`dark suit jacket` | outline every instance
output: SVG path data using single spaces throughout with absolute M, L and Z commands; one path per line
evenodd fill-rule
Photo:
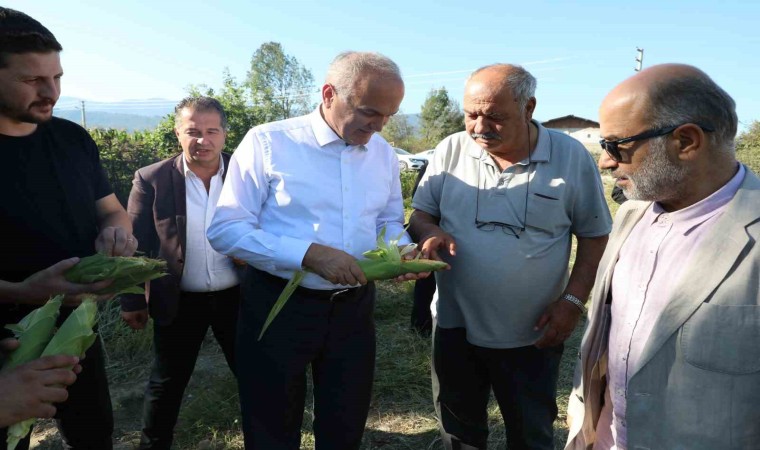
M 180 291 L 179 286 L 184 267 L 184 252 L 186 245 L 186 193 L 182 159 L 182 154 L 139 169 L 135 174 L 128 202 L 127 211 L 132 223 L 134 236 L 138 239 L 138 251 L 149 257 L 166 260 L 169 275 L 151 281 L 145 295 L 122 295 L 121 304 L 123 311 L 137 311 L 148 307 L 152 318 L 162 324 L 170 323 L 176 315 Z M 230 155 L 222 153 L 225 168 L 229 167 Z

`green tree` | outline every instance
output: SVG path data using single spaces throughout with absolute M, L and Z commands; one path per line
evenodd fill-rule
M 419 140 L 416 135 L 415 129 L 411 124 L 407 116 L 402 114 L 397 114 L 391 118 L 385 126 L 380 134 L 390 143 L 394 146 L 408 150 L 413 152 L 421 150 Z
M 752 122 L 747 130 L 739 135 L 736 142 L 736 158 L 745 164 L 757 174 L 760 174 L 760 121 L 756 120 Z
M 464 130 L 464 116 L 457 102 L 449 98 L 447 90 L 443 87 L 439 89 L 432 89 L 423 104 L 420 115 L 420 140 L 425 148 L 433 148 L 444 138 L 449 135 Z
M 130 134 L 122 130 L 108 129 L 91 129 L 89 132 L 99 149 L 102 164 L 107 174 L 110 184 L 119 199 L 125 206 L 131 189 L 131 184 L 135 171 L 140 168 L 158 161 L 169 156 L 173 153 L 173 149 L 165 150 L 157 150 L 153 136 L 153 132 L 136 131 Z
M 249 93 L 243 84 L 238 82 L 226 68 L 223 74 L 223 86 L 218 93 L 213 89 L 203 85 L 191 87 L 189 91 L 190 95 L 202 95 L 216 98 L 223 106 L 227 119 L 227 128 L 226 151 L 233 152 L 242 140 L 247 132 L 254 126 L 264 122 L 264 113 L 261 107 L 253 103 Z
M 307 113 L 315 107 L 311 102 L 311 95 L 316 92 L 312 73 L 299 62 L 294 56 L 285 54 L 280 43 L 274 42 L 268 42 L 261 45 L 254 54 L 251 60 L 251 67 L 247 76 L 246 85 L 250 90 L 254 103 L 261 108 L 264 122 L 279 120 Z

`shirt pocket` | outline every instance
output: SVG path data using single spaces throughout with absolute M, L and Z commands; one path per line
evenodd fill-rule
M 685 360 L 692 365 L 705 370 L 735 375 L 749 374 L 760 371 L 760 305 L 718 305 L 704 302 L 683 326 L 681 344 Z
M 563 235 L 571 223 L 569 218 L 565 209 L 565 203 L 562 197 L 562 192 L 550 192 L 531 192 L 527 202 L 529 202 L 526 223 L 526 228 L 531 227 L 540 230 L 553 236 Z

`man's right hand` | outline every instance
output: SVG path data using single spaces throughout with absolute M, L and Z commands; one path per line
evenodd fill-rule
M 65 401 L 68 397 L 68 393 L 65 387 L 74 383 L 76 379 L 76 375 L 70 367 L 78 365 L 79 358 L 65 355 L 56 355 L 37 359 L 0 374 L 0 427 L 6 427 L 30 418 L 50 418 L 57 412 L 53 404 Z
M 60 294 L 67 294 L 67 304 L 80 304 L 81 299 L 72 303 L 72 298 L 76 299 L 76 294 L 91 293 L 96 292 L 107 287 L 113 281 L 109 280 L 88 284 L 73 283 L 65 279 L 64 273 L 79 262 L 79 258 L 73 257 L 59 262 L 30 276 L 16 285 L 15 291 L 16 301 L 34 304 L 42 304 L 52 296 Z
M 343 251 L 319 244 L 312 243 L 308 249 L 303 259 L 303 266 L 334 284 L 353 286 L 367 283 L 366 277 L 357 263 L 357 259 Z
M 433 230 L 421 238 L 421 248 L 422 258 L 433 259 L 433 260 L 444 261 L 438 252 L 444 251 L 446 252 L 451 256 L 456 256 L 456 243 L 453 237 L 449 234 L 445 232 L 440 228 L 436 226 Z
M 139 330 L 144 329 L 148 321 L 148 309 L 141 309 L 143 310 L 131 311 L 121 311 L 121 317 L 125 323 L 126 322 L 129 327 L 135 330 Z

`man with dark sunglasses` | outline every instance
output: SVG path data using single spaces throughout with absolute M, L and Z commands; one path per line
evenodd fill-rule
M 619 209 L 607 249 L 599 265 L 588 326 L 584 336 L 575 386 L 568 409 L 570 428 L 567 449 L 731 449 L 758 448 L 760 441 L 760 242 L 760 180 L 750 169 L 735 161 L 734 142 L 738 122 L 733 99 L 702 71 L 688 65 L 664 64 L 644 70 L 615 87 L 600 106 L 601 144 L 609 157 L 600 159 L 600 167 L 610 170 L 629 200 Z
M 410 232 L 419 237 L 423 253 L 449 262 L 451 270 L 437 274 L 437 320 L 434 332 L 433 357 L 434 399 L 445 449 L 486 449 L 488 435 L 487 406 L 492 388 L 501 409 L 510 449 L 553 449 L 553 422 L 557 414 L 556 387 L 563 342 L 573 331 L 581 315 L 612 223 L 594 160 L 580 143 L 561 133 L 546 129 L 531 118 L 536 105 L 534 77 L 520 66 L 498 64 L 479 69 L 470 76 L 464 92 L 465 131 L 447 137 L 438 146 L 414 199 Z M 568 266 L 572 234 L 578 238 L 578 256 L 568 280 Z

